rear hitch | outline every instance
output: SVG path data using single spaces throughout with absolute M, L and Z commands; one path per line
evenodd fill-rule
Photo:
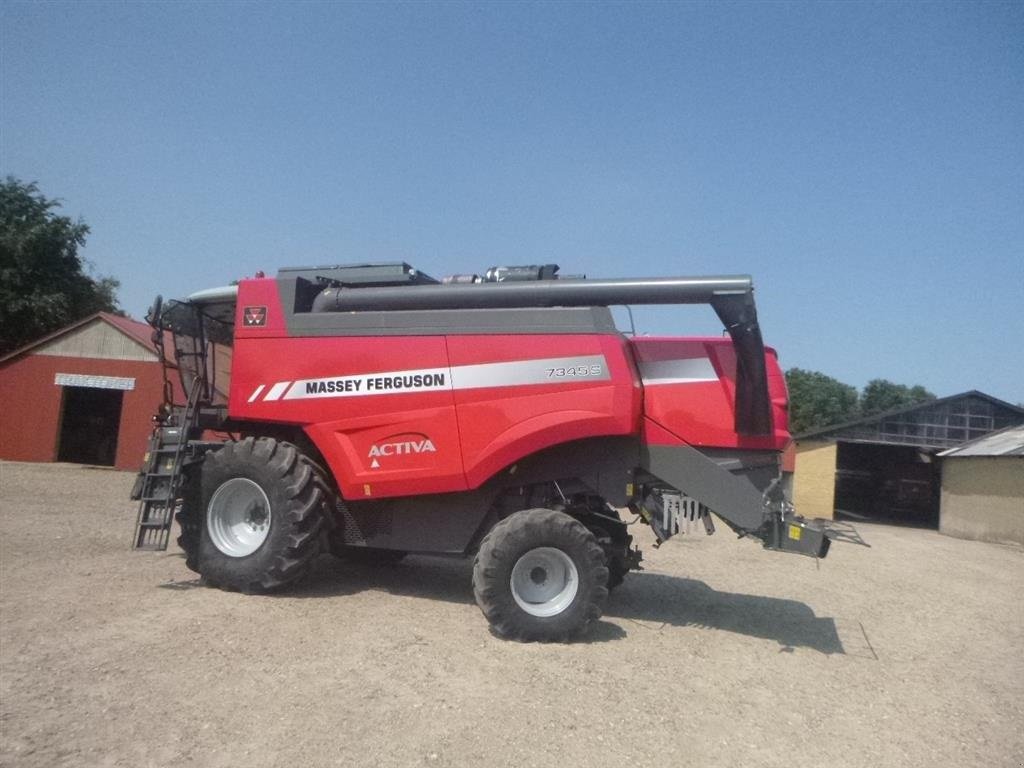
M 765 548 L 806 555 L 817 558 L 823 558 L 827 555 L 831 542 L 824 527 L 817 521 L 809 521 L 800 516 L 788 513 L 780 517 L 774 517 L 769 534 L 765 539 Z
M 783 498 L 776 479 L 765 489 L 759 500 L 760 515 L 756 525 L 741 524 L 755 515 L 723 515 L 716 510 L 716 514 L 741 538 L 749 536 L 761 540 L 765 549 L 800 554 L 819 559 L 826 557 L 833 540 L 869 546 L 850 523 L 819 519 L 807 519 L 795 513 L 794 506 Z M 702 530 L 709 535 L 716 532 L 710 509 L 699 501 L 666 484 L 654 484 L 642 487 L 641 494 L 630 503 L 630 508 L 650 526 L 656 536 L 655 549 L 678 533 L 691 533 Z
M 850 522 L 819 519 L 814 522 L 820 523 L 824 528 L 828 537 L 833 541 L 856 544 L 870 548 L 871 545 L 866 542 L 861 536 L 857 529 Z
M 824 558 L 827 554 L 832 541 L 838 541 L 870 547 L 850 523 L 820 519 L 808 520 L 787 510 L 781 517 L 773 517 L 769 534 L 764 539 L 765 548 L 807 555 L 816 558 Z

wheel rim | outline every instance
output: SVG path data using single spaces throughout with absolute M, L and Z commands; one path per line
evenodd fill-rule
M 529 551 L 520 557 L 513 568 L 510 581 L 512 594 L 518 606 L 530 615 L 538 617 L 550 617 L 561 613 L 572 603 L 579 589 L 578 569 L 570 557 L 560 549 L 549 547 L 539 547 Z
M 265 492 L 256 482 L 246 478 L 233 478 L 222 484 L 213 495 L 207 508 L 207 528 L 212 542 L 219 551 L 231 557 L 244 557 L 253 553 L 261 547 L 269 534 L 271 519 L 271 507 Z

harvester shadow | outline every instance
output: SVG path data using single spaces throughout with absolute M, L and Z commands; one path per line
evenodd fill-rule
M 398 595 L 466 604 L 475 604 L 471 586 L 472 561 L 468 559 L 426 556 L 410 556 L 398 563 L 376 565 L 339 560 L 329 556 L 322 556 L 315 564 L 309 576 L 293 589 L 280 593 L 294 598 L 340 596 L 370 591 L 382 591 Z
M 844 648 L 834 619 L 816 616 L 809 606 L 799 601 L 765 596 L 717 591 L 701 581 L 661 574 L 642 572 L 628 575 L 623 585 L 613 593 L 604 613 L 606 617 L 632 621 L 648 629 L 660 630 L 663 626 L 707 628 L 775 641 L 787 652 L 801 646 L 826 654 L 845 654 Z
M 623 585 L 612 593 L 604 611 L 605 618 L 628 622 L 622 629 L 609 621 L 600 621 L 582 641 L 603 642 L 628 636 L 629 622 L 648 630 L 660 630 L 665 626 L 706 628 L 775 641 L 784 652 L 805 647 L 826 654 L 845 654 L 834 619 L 817 617 L 808 605 L 794 600 L 718 591 L 698 580 L 647 572 L 629 573 Z M 475 604 L 471 586 L 472 561 L 463 559 L 414 556 L 396 565 L 376 566 L 341 562 L 329 557 L 321 558 L 308 578 L 298 586 L 281 594 L 301 598 L 318 598 L 340 596 L 374 590 L 399 595 L 471 605 Z

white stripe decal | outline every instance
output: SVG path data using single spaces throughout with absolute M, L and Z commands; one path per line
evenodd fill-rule
M 274 384 L 268 392 L 264 399 L 266 401 L 277 401 L 289 386 L 293 383 L 289 381 L 284 382 L 279 382 Z
M 265 386 L 264 384 L 260 384 L 256 389 L 249 398 L 248 402 L 252 403 L 259 397 L 260 393 L 264 390 Z
M 451 369 L 454 389 L 467 389 L 538 384 L 562 384 L 577 381 L 602 381 L 610 378 L 605 359 L 601 354 L 591 356 L 542 359 L 458 366 Z
M 711 362 L 708 358 L 694 358 L 672 360 L 641 362 L 639 366 L 642 381 L 645 386 L 704 382 L 717 381 L 718 377 Z
M 436 368 L 335 376 L 322 378 L 280 382 L 273 385 L 263 398 L 263 402 L 315 398 L 352 397 L 387 394 L 473 389 L 477 388 L 547 384 L 568 384 L 585 381 L 606 381 L 611 378 L 604 355 L 585 356 L 550 358 Z M 250 398 L 250 403 L 258 399 L 264 385 L 260 385 Z

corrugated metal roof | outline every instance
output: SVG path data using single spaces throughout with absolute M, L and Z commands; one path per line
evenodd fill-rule
M 1002 456 L 1024 456 L 1024 425 L 1007 428 L 940 453 L 940 457 Z
M 853 420 L 839 423 L 801 433 L 793 436 L 798 440 L 812 439 L 826 436 L 834 432 L 859 425 L 880 422 L 899 414 L 905 414 L 934 408 L 961 399 L 973 397 L 982 399 L 1016 413 L 1024 415 L 1024 408 L 1009 403 L 977 390 L 970 390 L 958 394 L 926 401 L 919 402 L 909 406 L 904 406 L 886 411 L 875 413 Z

